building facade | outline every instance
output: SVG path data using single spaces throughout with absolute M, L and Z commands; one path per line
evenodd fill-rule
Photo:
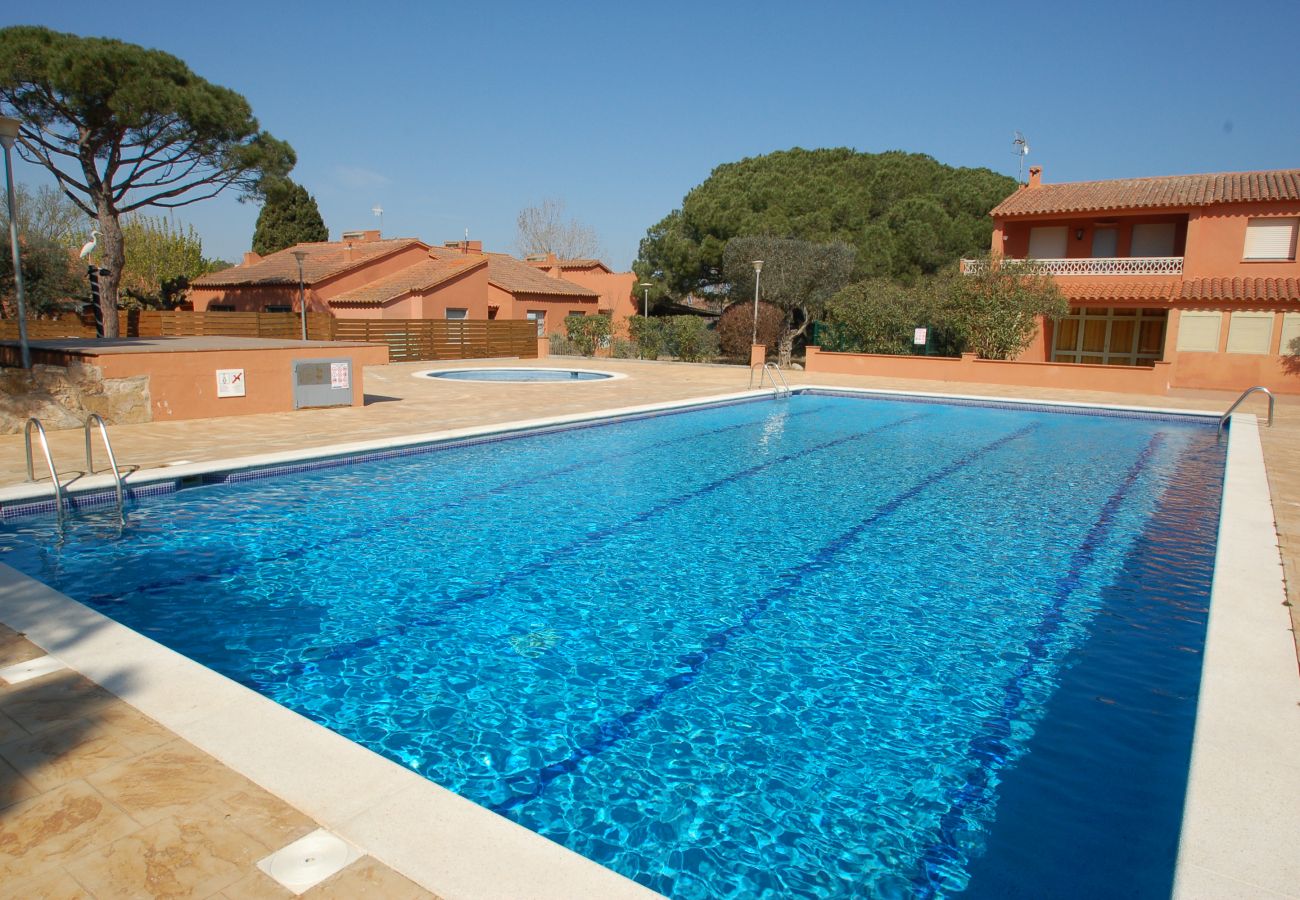
M 597 261 L 577 261 L 577 279 L 566 278 L 565 260 L 543 268 L 500 253 L 485 253 L 479 241 L 457 241 L 434 247 L 415 238 L 383 239 L 378 231 L 346 232 L 339 241 L 300 244 L 264 257 L 249 252 L 241 265 L 195 279 L 188 299 L 197 311 L 298 312 L 300 292 L 308 310 L 345 318 L 392 319 L 531 319 L 537 322 L 539 336 L 563 332 L 565 318 L 571 315 L 615 314 L 629 306 L 633 273 L 613 273 Z M 585 271 L 597 267 L 605 274 L 590 276 Z M 620 286 L 626 286 L 627 296 L 618 302 Z M 594 277 L 600 284 L 586 285 Z
M 993 209 L 993 255 L 1034 261 L 1035 269 L 1052 276 L 1070 303 L 1070 314 L 1057 323 L 1049 323 L 1021 360 L 1128 366 L 1168 365 L 1169 387 L 1240 390 L 1256 384 L 1287 392 L 1300 392 L 1300 266 L 1295 255 L 1300 221 L 1300 169 L 1044 184 L 1040 167 L 1031 168 L 1029 182 Z

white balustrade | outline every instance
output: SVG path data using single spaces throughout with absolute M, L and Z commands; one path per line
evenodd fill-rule
M 1127 258 L 1096 258 L 1003 260 L 1028 273 L 1057 276 L 1160 275 L 1181 275 L 1183 270 L 1183 257 L 1131 257 Z M 961 260 L 961 271 L 965 274 L 978 274 L 986 270 L 988 263 L 983 260 Z

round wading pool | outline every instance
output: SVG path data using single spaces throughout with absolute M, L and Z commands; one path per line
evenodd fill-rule
M 416 377 L 458 381 L 526 383 L 550 383 L 611 380 L 626 377 L 615 373 L 595 370 L 572 369 L 483 367 L 479 368 L 432 370 L 415 373 Z

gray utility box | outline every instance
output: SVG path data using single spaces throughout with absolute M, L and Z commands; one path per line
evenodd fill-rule
M 352 405 L 353 400 L 352 363 L 350 358 L 318 359 L 293 360 L 294 393 L 294 409 Z

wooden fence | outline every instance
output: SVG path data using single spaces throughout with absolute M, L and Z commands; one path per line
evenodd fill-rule
M 391 361 L 446 360 L 504 357 L 536 358 L 538 351 L 536 323 L 526 320 L 378 320 L 338 319 L 322 313 L 308 313 L 308 338 L 313 340 L 385 343 L 389 348 Z M 119 331 L 123 337 L 224 336 L 293 339 L 301 338 L 301 320 L 296 313 L 216 312 L 142 310 L 119 313 Z M 54 320 L 29 320 L 27 329 L 29 340 L 96 337 L 93 324 L 76 316 Z M 0 321 L 0 340 L 18 340 L 17 324 L 9 320 Z
M 534 322 L 526 320 L 376 320 L 334 319 L 334 339 L 386 343 L 390 350 L 390 359 L 395 362 L 415 360 L 445 360 L 505 357 L 535 358 L 537 354 L 537 329 Z

